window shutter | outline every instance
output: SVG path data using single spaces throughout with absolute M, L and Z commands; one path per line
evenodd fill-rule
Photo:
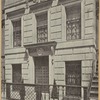
M 5 49 L 12 48 L 13 40 L 12 41 L 13 37 L 13 33 L 12 35 L 13 32 L 13 29 L 11 20 L 9 19 L 7 20 L 5 20 Z
M 37 33 L 36 35 L 36 18 L 34 14 L 32 13 L 28 14 L 27 14 L 22 17 L 23 23 L 23 44 L 25 45 L 32 44 L 36 43 L 37 40 L 36 39 L 37 35 L 36 37 Z

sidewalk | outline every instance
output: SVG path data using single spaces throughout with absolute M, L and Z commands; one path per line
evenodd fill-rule
M 3 100 L 7 100 L 5 94 L 6 93 L 2 93 L 2 95 L 1 99 Z
M 4 97 L 0 98 L 3 100 L 8 100 Z

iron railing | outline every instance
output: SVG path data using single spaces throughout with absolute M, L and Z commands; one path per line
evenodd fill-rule
M 87 88 L 85 87 L 80 86 L 64 85 L 44 85 L 28 84 L 20 84 L 8 83 L 4 83 L 6 87 L 6 99 L 9 100 L 88 100 L 87 97 Z M 81 88 L 81 95 L 79 96 L 80 95 L 76 95 L 68 94 L 67 96 L 66 91 L 68 90 L 65 90 L 69 87 L 74 88 L 71 91 L 75 88 Z M 14 90 L 13 88 L 18 88 Z M 69 93 L 71 93 L 70 90 Z M 77 90 L 76 93 L 78 92 Z

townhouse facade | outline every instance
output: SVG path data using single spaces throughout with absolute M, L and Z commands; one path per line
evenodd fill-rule
M 68 87 L 66 90 L 66 95 L 72 94 L 73 95 L 78 95 L 82 96 L 83 94 L 81 86 L 84 87 L 88 87 L 90 83 L 92 73 L 96 73 L 97 53 L 98 45 L 97 40 L 98 42 L 98 22 L 97 11 L 98 1 L 96 0 L 25 0 L 5 0 L 5 56 L 5 77 L 6 83 L 20 83 L 22 78 L 24 79 L 24 83 L 29 84 L 37 84 L 42 85 L 40 84 L 52 85 L 55 79 L 57 85 L 72 85 L 80 86 L 80 88 L 76 88 Z M 48 90 L 44 90 L 42 91 L 46 91 Z

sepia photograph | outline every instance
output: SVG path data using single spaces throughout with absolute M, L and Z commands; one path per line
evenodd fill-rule
M 98 66 L 99 58 L 98 60 L 99 52 L 99 48 L 98 44 L 99 38 L 99 0 L 1 0 L 2 8 L 2 17 L 1 21 L 2 25 L 2 39 L 1 46 L 2 44 L 1 63 L 1 99 L 4 100 L 98 100 L 99 93 L 98 92 L 99 89 L 98 84 Z

